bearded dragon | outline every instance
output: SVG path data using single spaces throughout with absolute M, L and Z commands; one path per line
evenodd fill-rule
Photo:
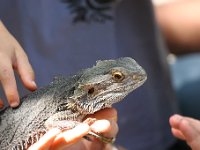
M 119 58 L 115 60 L 109 60 L 97 61 L 96 65 L 90 68 L 80 71 L 76 74 L 68 77 L 56 77 L 50 84 L 31 93 L 21 98 L 21 103 L 19 107 L 14 109 L 9 107 L 0 112 L 0 150 L 27 150 L 30 146 L 36 142 L 51 128 L 60 128 L 64 130 L 75 127 L 77 123 L 81 123 L 84 117 L 89 114 L 92 114 L 102 109 L 110 107 L 121 100 L 132 91 L 142 85 L 147 78 L 147 76 L 143 68 L 138 65 L 136 61 L 129 57 Z

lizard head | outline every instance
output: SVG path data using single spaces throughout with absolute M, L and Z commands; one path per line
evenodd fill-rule
M 77 109 L 81 112 L 85 114 L 90 114 L 107 107 L 111 107 L 111 105 L 120 101 L 129 93 L 143 84 L 147 78 L 146 74 L 142 67 L 137 64 L 136 61 L 131 58 L 125 57 L 127 58 L 121 58 L 114 60 L 110 60 L 98 61 L 96 65 L 91 68 L 84 70 L 83 73 L 78 82 L 78 85 L 74 92 L 73 96 L 70 98 L 74 99 L 77 105 Z

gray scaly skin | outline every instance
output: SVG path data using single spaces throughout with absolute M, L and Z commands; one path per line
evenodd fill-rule
M 112 60 L 97 61 L 96 66 L 81 71 L 73 76 L 67 77 L 58 77 L 54 79 L 54 81 L 47 86 L 29 94 L 21 99 L 22 102 L 17 109 L 7 108 L 4 111 L 0 112 L 0 150 L 26 150 L 51 128 L 56 127 L 63 129 L 70 129 L 77 125 L 78 122 L 82 122 L 82 120 L 87 114 L 91 114 L 102 109 L 110 107 L 114 104 L 122 100 L 125 96 L 138 87 L 143 84 L 147 77 L 145 71 L 131 58 L 126 57 Z

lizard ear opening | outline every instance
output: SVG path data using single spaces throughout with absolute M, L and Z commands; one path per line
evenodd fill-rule
M 88 89 L 88 93 L 89 95 L 93 94 L 95 90 L 94 87 L 92 87 Z

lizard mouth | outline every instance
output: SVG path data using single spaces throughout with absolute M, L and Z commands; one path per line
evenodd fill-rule
M 110 88 L 110 90 L 105 91 L 96 96 L 95 99 L 98 99 L 100 97 L 104 97 L 106 101 L 106 98 L 112 97 L 112 95 L 125 95 L 124 97 L 129 93 L 134 90 L 141 86 L 146 80 L 147 78 L 145 74 L 145 76 L 141 75 L 143 76 L 138 76 L 137 79 L 137 81 L 133 75 L 133 77 L 134 81 L 129 82 L 128 81 L 126 85 L 118 86 L 116 87 L 118 88 Z M 112 100 L 115 102 L 115 99 Z M 108 96 L 108 97 L 106 96 L 107 94 Z M 117 100 L 116 102 L 118 102 Z
M 130 76 L 127 80 L 122 83 L 118 83 L 112 84 L 108 87 L 109 88 L 103 89 L 95 95 L 93 95 L 86 100 L 82 103 L 77 104 L 80 111 L 85 114 L 91 114 L 102 109 L 110 107 L 115 103 L 119 102 L 126 96 L 131 92 L 140 86 L 145 82 L 147 78 L 145 73 L 141 73 L 140 75 L 134 75 Z
M 102 109 L 111 107 L 113 104 L 119 102 L 132 91 L 136 89 L 136 88 L 140 86 L 144 83 L 146 79 L 144 78 L 136 84 L 133 82 L 129 83 L 125 86 L 121 86 L 117 88 L 109 90 L 105 92 L 105 91 L 101 93 L 96 96 L 92 100 L 88 100 L 88 101 L 89 102 L 85 103 L 85 112 L 89 113 L 93 113 Z M 91 101 L 93 102 L 91 106 L 91 104 Z M 86 103 L 90 104 L 90 105 L 86 105 L 88 104 Z
M 104 97 L 104 100 L 103 98 L 102 103 L 104 103 L 103 107 L 105 108 L 113 106 L 111 105 L 120 101 L 131 92 L 139 87 L 147 80 L 147 75 L 146 77 L 145 71 L 144 74 L 139 75 L 141 76 L 137 76 L 137 81 L 135 76 L 133 76 L 133 82 L 126 82 L 129 83 L 124 86 L 120 86 L 112 90 L 108 91 L 107 92 L 102 94 L 100 97 Z

